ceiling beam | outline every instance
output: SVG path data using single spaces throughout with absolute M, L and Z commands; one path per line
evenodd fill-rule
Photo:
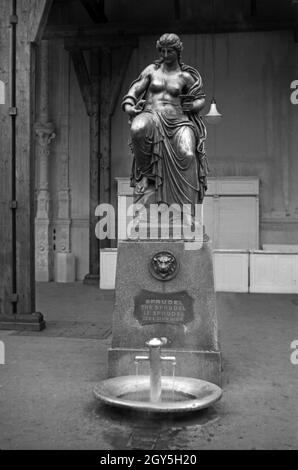
M 145 35 L 157 35 L 162 34 L 166 31 L 173 31 L 178 34 L 209 34 L 213 32 L 213 25 L 209 23 L 198 22 L 194 23 L 177 21 L 161 24 L 140 24 L 106 23 L 96 27 L 91 25 L 48 25 L 45 30 L 43 36 L 44 39 L 74 38 L 96 36 L 115 35 L 123 38 L 127 36 L 136 35 L 140 36 Z M 267 22 L 252 20 L 244 23 L 236 22 L 223 22 L 214 25 L 215 33 L 234 32 L 259 31 L 290 30 L 298 26 L 298 21 L 294 18 L 289 21 L 273 21 Z
M 83 53 L 77 46 L 69 51 L 77 78 L 86 109 L 87 114 L 91 117 L 92 111 L 92 98 L 91 94 L 92 86 L 89 73 Z
M 99 48 L 110 49 L 114 47 L 120 47 L 125 46 L 138 47 L 138 41 L 135 35 L 131 37 L 127 36 L 123 37 L 118 35 L 105 35 L 99 34 L 95 36 L 90 36 L 82 35 L 75 37 L 70 37 L 64 38 L 64 46 L 67 51 L 74 48 L 79 48 L 82 50 L 88 50 L 94 48 Z

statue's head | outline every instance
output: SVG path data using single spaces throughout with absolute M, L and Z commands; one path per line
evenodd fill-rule
M 171 49 L 175 51 L 177 55 L 179 63 L 180 59 L 181 53 L 183 49 L 183 44 L 178 35 L 177 35 L 173 33 L 164 33 L 159 39 L 156 44 L 156 46 L 157 50 L 161 53 L 163 49 Z

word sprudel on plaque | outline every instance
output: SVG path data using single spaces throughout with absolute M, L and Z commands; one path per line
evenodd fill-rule
M 190 322 L 194 319 L 193 306 L 193 300 L 188 293 L 184 291 L 169 293 L 161 293 L 142 290 L 135 298 L 134 316 L 139 321 L 141 325 L 158 323 L 179 324 L 185 324 Z

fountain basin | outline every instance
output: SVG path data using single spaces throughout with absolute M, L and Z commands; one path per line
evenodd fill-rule
M 94 395 L 103 402 L 109 405 L 142 411 L 171 413 L 176 412 L 187 412 L 206 408 L 221 398 L 222 394 L 222 389 L 216 385 L 206 381 L 194 378 L 165 376 L 161 378 L 161 401 L 154 403 L 150 402 L 150 376 L 121 376 L 104 380 L 94 387 Z

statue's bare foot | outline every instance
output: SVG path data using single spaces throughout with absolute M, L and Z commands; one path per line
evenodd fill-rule
M 148 187 L 148 179 L 147 177 L 143 177 L 140 182 L 137 183 L 136 188 L 136 192 L 139 193 L 144 193 Z

